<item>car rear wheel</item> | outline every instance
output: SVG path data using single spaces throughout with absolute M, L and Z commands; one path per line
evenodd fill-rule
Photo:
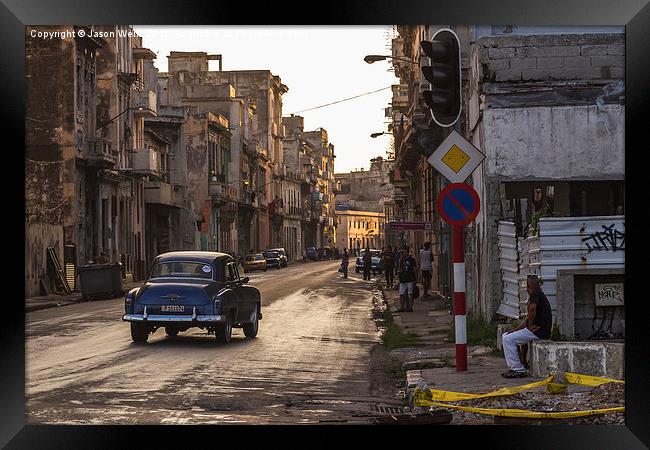
M 227 314 L 225 323 L 217 325 L 215 332 L 216 340 L 221 343 L 228 343 L 231 341 L 232 329 L 232 323 L 231 319 L 230 314 Z
M 267 268 L 264 268 L 263 271 L 266 272 L 267 270 Z
M 147 342 L 149 333 L 149 331 L 141 324 L 131 322 L 131 334 L 133 342 L 138 343 L 142 343 Z
M 246 337 L 251 338 L 255 338 L 258 332 L 259 321 L 258 316 L 258 306 L 256 305 L 251 315 L 251 322 L 243 325 L 243 331 Z
M 171 337 L 175 337 L 178 335 L 179 331 L 179 330 L 174 328 L 168 327 L 166 327 L 165 330 L 167 335 Z

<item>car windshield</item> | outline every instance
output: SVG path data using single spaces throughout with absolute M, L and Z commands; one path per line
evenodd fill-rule
M 264 260 L 264 257 L 261 255 L 256 255 L 255 258 L 255 260 Z
M 276 252 L 267 252 L 263 255 L 267 258 L 278 258 L 278 253 Z
M 199 262 L 167 262 L 156 264 L 153 268 L 151 274 L 151 278 L 193 278 L 212 279 L 213 269 L 211 265 Z

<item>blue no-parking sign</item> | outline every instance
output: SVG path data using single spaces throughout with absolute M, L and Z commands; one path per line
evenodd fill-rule
M 478 195 L 472 187 L 463 183 L 452 183 L 445 188 L 440 192 L 437 203 L 438 211 L 445 222 L 451 225 L 460 226 L 466 225 L 473 221 L 480 209 L 480 203 Z

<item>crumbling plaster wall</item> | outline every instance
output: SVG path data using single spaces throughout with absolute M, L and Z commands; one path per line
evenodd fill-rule
M 500 183 L 504 181 L 588 179 L 624 179 L 624 109 L 623 104 L 534 106 L 503 108 L 488 108 L 485 98 L 491 95 L 484 87 L 489 83 L 505 92 L 516 89 L 525 84 L 529 90 L 537 85 L 539 91 L 553 89 L 553 83 L 576 83 L 584 85 L 622 81 L 624 73 L 624 34 L 573 34 L 568 35 L 544 35 L 483 37 L 471 46 L 468 76 L 469 98 L 465 105 L 471 142 L 486 155 L 485 162 L 470 178 L 481 200 L 481 210 L 473 225 L 478 262 L 485 268 L 475 274 L 478 289 L 476 302 L 480 313 L 485 319 L 492 319 L 502 295 L 496 220 L 501 218 Z
M 27 94 L 26 98 L 25 187 L 25 206 L 26 212 L 25 235 L 25 290 L 27 296 L 40 294 L 39 280 L 45 277 L 47 247 L 53 247 L 62 263 L 64 239 L 64 227 L 74 223 L 74 181 L 75 177 L 74 94 L 75 44 L 73 39 L 58 39 L 48 40 L 31 38 L 26 30 L 26 66 Z M 55 31 L 62 27 L 37 27 L 39 31 Z

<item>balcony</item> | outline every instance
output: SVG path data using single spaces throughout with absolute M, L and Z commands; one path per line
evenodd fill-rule
M 398 110 L 404 112 L 408 109 L 409 105 L 408 94 L 408 84 L 400 84 L 398 85 L 392 85 L 392 100 L 391 105 L 394 110 Z
M 144 189 L 144 199 L 146 204 L 156 204 L 174 207 L 180 207 L 181 202 L 180 199 L 180 193 L 174 189 L 170 184 L 158 181 L 152 182 L 145 182 Z
M 159 157 L 158 152 L 151 148 L 141 148 L 135 150 L 133 154 L 133 174 L 152 175 L 159 173 Z
M 113 150 L 112 142 L 104 138 L 98 138 L 94 141 L 89 142 L 89 149 L 88 156 L 89 164 L 93 166 L 105 168 L 113 168 L 117 162 L 117 157 Z
M 146 117 L 157 117 L 157 96 L 155 92 L 148 90 L 144 90 L 144 91 L 137 93 L 135 99 L 134 114 L 138 115 L 142 115 Z
M 237 200 L 237 189 L 225 183 L 225 174 L 218 174 L 210 176 L 208 184 L 208 194 L 212 197 L 218 197 L 231 200 Z

